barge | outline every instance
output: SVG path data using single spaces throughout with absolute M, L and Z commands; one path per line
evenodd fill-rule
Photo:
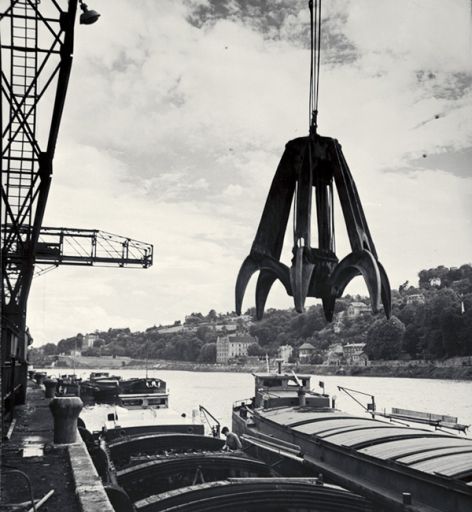
M 306 477 L 306 470 L 288 475 L 267 463 L 241 450 L 229 450 L 219 435 L 219 423 L 205 425 L 204 418 L 212 417 L 209 411 L 200 406 L 201 417 L 194 412 L 189 418 L 170 409 L 167 392 L 165 402 L 154 407 L 141 402 L 141 407 L 120 400 L 115 404 L 97 404 L 83 408 L 79 420 L 79 431 L 86 445 L 112 505 L 117 512 L 216 511 L 260 512 L 265 511 L 290 512 L 371 512 L 372 508 L 368 500 L 338 486 L 327 484 L 319 477 Z
M 422 426 L 417 428 L 394 422 L 393 418 L 378 417 L 373 409 L 370 417 L 351 415 L 338 410 L 329 395 L 310 391 L 310 375 L 283 374 L 279 368 L 279 373 L 255 373 L 255 394 L 253 398 L 235 403 L 233 407 L 233 429 L 250 448 L 250 453 L 270 463 L 283 460 L 293 467 L 309 468 L 314 475 L 323 474 L 325 479 L 368 498 L 382 510 L 408 510 L 412 512 L 468 512 L 472 510 L 472 440 L 443 430 L 431 430 Z

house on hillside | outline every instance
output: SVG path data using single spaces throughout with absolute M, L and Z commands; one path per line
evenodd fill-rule
M 291 356 L 292 356 L 293 352 L 293 348 L 292 346 L 287 344 L 288 345 L 281 345 L 278 350 L 278 357 L 283 360 L 284 363 L 288 363 Z
M 308 363 L 316 349 L 313 345 L 308 342 L 303 343 L 299 348 L 299 358 L 300 362 Z
M 166 326 L 162 326 L 157 328 L 156 331 L 158 334 L 171 334 L 176 333 L 183 332 L 187 329 L 182 325 L 168 325 Z
M 232 323 L 230 324 L 218 324 L 214 325 L 213 329 L 217 332 L 224 332 L 222 331 L 231 332 L 235 333 L 238 329 L 238 325 Z
M 419 293 L 414 293 L 416 294 L 407 295 L 406 298 L 406 303 L 409 304 L 424 304 L 425 302 L 425 298 L 423 294 Z
M 342 364 L 344 355 L 343 346 L 339 343 L 330 346 L 328 350 L 326 358 L 323 364 L 338 366 Z
M 346 313 L 346 314 L 348 318 L 354 318 L 359 316 L 370 312 L 371 310 L 370 306 L 366 305 L 365 303 L 359 302 L 351 302 L 347 308 Z
M 238 316 L 226 316 L 224 319 L 225 323 L 235 323 L 252 324 L 252 317 L 249 315 L 242 315 Z
M 216 349 L 217 352 L 216 357 L 216 363 L 226 364 L 230 360 L 240 356 L 248 356 L 248 349 L 251 344 L 257 343 L 257 338 L 247 335 L 228 335 L 226 336 L 220 336 L 217 338 Z
M 368 361 L 368 357 L 364 352 L 365 343 L 353 343 L 344 345 L 343 350 L 343 356 L 346 364 L 351 365 L 367 365 Z
M 343 320 L 345 313 L 343 310 L 341 313 L 335 314 L 333 319 L 332 326 L 333 332 L 336 334 L 340 333 L 342 329 L 343 324 Z
M 235 332 L 243 333 L 247 333 L 249 330 L 249 328 L 252 324 L 252 317 L 249 315 L 233 316 L 235 315 L 227 315 L 218 319 L 214 327 L 215 331 L 220 332 L 224 331 L 228 332 L 237 333 Z
M 84 349 L 93 348 L 95 342 L 99 340 L 99 336 L 98 333 L 89 333 L 84 336 L 82 343 L 82 348 Z

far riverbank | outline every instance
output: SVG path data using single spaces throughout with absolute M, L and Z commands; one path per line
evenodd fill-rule
M 315 365 L 291 365 L 283 368 L 293 370 L 297 373 L 307 373 L 317 375 L 332 375 L 387 377 L 410 378 L 426 378 L 460 380 L 472 380 L 472 367 L 436 367 L 432 365 L 425 367 L 393 367 L 388 365 L 371 367 L 353 366 L 346 366 L 341 369 L 337 366 Z M 223 372 L 241 372 L 248 373 L 266 371 L 266 365 L 254 366 L 246 366 L 204 365 L 193 363 L 167 361 L 153 367 L 162 370 L 176 370 L 199 371 L 206 372 L 210 371 Z M 140 364 L 127 366 L 129 367 L 145 369 L 146 365 Z
M 472 380 L 472 366 L 448 366 L 432 364 L 396 366 L 386 361 L 384 365 L 378 363 L 374 366 L 345 366 L 307 365 L 285 365 L 283 369 L 303 373 L 308 373 L 316 375 L 336 375 L 382 377 L 417 378 L 463 380 Z M 147 361 L 128 358 L 96 357 L 63 357 L 55 363 L 54 368 L 68 370 L 74 367 L 78 369 L 107 369 L 111 370 L 122 369 L 150 369 L 183 371 L 248 373 L 266 371 L 267 368 L 265 362 L 258 365 L 228 365 L 161 360 L 151 360 Z M 36 363 L 36 366 L 45 366 L 47 365 Z

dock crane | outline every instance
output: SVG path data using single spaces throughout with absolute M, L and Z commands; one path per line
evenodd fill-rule
M 91 229 L 74 229 L 43 227 L 43 220 L 52 178 L 54 157 L 73 59 L 74 31 L 78 5 L 82 10 L 79 23 L 89 25 L 96 21 L 100 15 L 86 6 L 82 0 L 2 0 L 0 9 L 1 125 L 1 175 L 0 182 L 1 204 L 0 212 L 1 232 L 1 381 L 2 413 L 9 415 L 16 405 L 24 403 L 26 392 L 27 347 L 32 341 L 26 322 L 28 297 L 34 274 L 62 265 L 104 265 L 122 267 L 151 267 L 153 260 L 153 245 Z

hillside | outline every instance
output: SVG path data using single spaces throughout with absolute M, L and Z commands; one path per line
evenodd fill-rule
M 257 338 L 258 343 L 251 347 L 251 355 L 266 354 L 275 356 L 279 347 L 288 344 L 294 346 L 296 358 L 298 347 L 307 341 L 315 347 L 312 363 L 321 363 L 326 358 L 333 347 L 350 343 L 366 343 L 365 351 L 371 360 L 382 359 L 438 359 L 450 357 L 472 355 L 472 265 L 466 264 L 458 268 L 439 267 L 420 271 L 418 285 L 414 287 L 405 282 L 398 290 L 392 290 L 392 317 L 387 321 L 382 314 L 374 315 L 368 311 L 369 299 L 361 296 L 346 296 L 338 301 L 335 318 L 331 324 L 325 321 L 320 305 L 311 306 L 304 314 L 298 314 L 292 310 L 268 309 L 262 322 L 253 321 L 254 311 L 249 309 L 240 319 L 231 313 L 218 314 L 213 309 L 206 315 L 194 313 L 187 316 L 184 323 L 177 321 L 172 326 L 153 326 L 142 332 L 131 332 L 128 328 L 94 332 L 93 346 L 87 348 L 84 344 L 85 337 L 81 334 L 46 345 L 40 349 L 32 349 L 32 360 L 45 355 L 67 354 L 77 348 L 86 356 L 114 356 L 208 363 L 215 362 L 216 337 L 235 332 L 248 332 Z

